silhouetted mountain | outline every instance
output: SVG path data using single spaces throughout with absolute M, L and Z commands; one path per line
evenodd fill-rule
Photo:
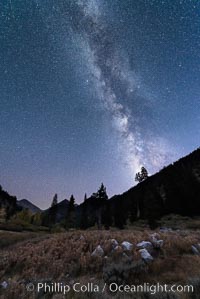
M 123 228 L 127 221 L 133 222 L 138 219 L 148 219 L 149 223 L 152 227 L 156 225 L 156 220 L 162 216 L 171 213 L 189 216 L 193 216 L 200 215 L 200 149 L 198 149 L 187 156 L 164 168 L 159 172 L 147 178 L 129 190 L 120 195 L 116 195 L 109 199 L 107 198 L 106 189 L 102 183 L 97 193 L 94 193 L 89 199 L 85 198 L 84 202 L 70 209 L 70 202 L 66 199 L 42 212 L 42 225 L 50 226 L 62 222 L 65 227 L 87 228 L 96 225 L 100 228 L 103 226 L 108 229 L 111 224 L 119 228 Z M 2 213 L 9 217 L 20 208 L 16 204 L 16 197 L 11 196 L 0 188 L 0 219 Z M 35 211 L 41 211 L 34 205 L 26 200 L 18 201 L 19 206 L 27 207 Z
M 27 209 L 33 213 L 36 213 L 41 212 L 41 209 L 39 208 L 35 205 L 26 199 L 22 199 L 22 200 L 17 201 L 17 205 L 23 209 Z
M 185 157 L 163 169 L 132 188 L 123 194 L 114 196 L 107 201 L 98 202 L 93 196 L 88 199 L 78 207 L 79 225 L 83 228 L 88 227 L 95 224 L 96 219 L 96 215 L 101 208 L 102 218 L 105 217 L 104 212 L 109 210 L 109 216 L 106 221 L 111 221 L 114 226 L 121 228 L 126 224 L 128 219 L 132 222 L 140 218 L 149 220 L 149 224 L 153 227 L 157 219 L 166 214 L 173 213 L 190 216 L 200 215 L 200 149 L 197 150 Z
M 119 205 L 118 209 L 125 219 L 129 219 L 133 221 L 139 218 L 148 219 L 150 223 L 162 216 L 166 214 L 173 213 L 190 216 L 200 215 L 200 149 L 198 149 L 194 152 L 163 169 L 160 172 L 153 175 L 121 195 L 116 196 L 110 199 L 112 207 L 116 207 L 117 203 Z
M 48 226 L 50 222 L 51 223 L 58 223 L 65 220 L 67 216 L 69 204 L 69 201 L 66 199 L 64 199 L 64 200 L 53 206 L 49 208 L 42 212 L 43 216 L 43 224 Z
M 87 228 L 96 224 L 100 227 L 103 226 L 108 228 L 111 224 L 122 229 L 128 220 L 132 222 L 140 218 L 149 220 L 149 224 L 153 226 L 158 218 L 166 214 L 173 213 L 191 216 L 200 215 L 200 149 L 197 150 L 176 162 L 166 167 L 159 172 L 149 177 L 123 194 L 114 196 L 108 201 L 103 184 L 97 193 L 95 193 L 81 204 L 75 206 L 74 218 L 73 222 L 75 227 Z M 55 223 L 67 221 L 69 205 L 69 200 L 65 200 L 43 212 L 44 224 Z

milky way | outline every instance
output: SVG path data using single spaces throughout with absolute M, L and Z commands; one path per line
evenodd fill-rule
M 146 105 L 148 108 L 148 113 L 153 115 L 151 111 L 153 107 L 148 107 L 148 98 L 143 97 L 140 91 L 141 87 L 141 82 L 129 65 L 127 57 L 120 51 L 114 41 L 112 32 L 113 28 L 109 27 L 103 20 L 101 8 L 103 6 L 101 1 L 88 0 L 86 1 L 69 2 L 68 5 L 76 12 L 71 19 L 71 25 L 74 33 L 79 34 L 84 41 L 80 45 L 84 53 L 86 50 L 86 63 L 94 79 L 94 88 L 96 88 L 97 98 L 96 100 L 100 100 L 105 108 L 111 113 L 113 125 L 118 133 L 119 138 L 118 143 L 119 151 L 126 164 L 128 164 L 133 174 L 144 164 L 152 173 L 168 163 L 174 154 L 172 148 L 162 136 L 157 136 L 152 133 L 154 120 L 145 119 L 143 112 Z M 126 104 L 127 101 L 131 102 L 131 107 Z

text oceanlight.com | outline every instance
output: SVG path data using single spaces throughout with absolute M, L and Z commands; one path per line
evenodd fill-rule
M 78 293 L 102 293 L 106 291 L 113 293 L 119 292 L 120 293 L 147 293 L 154 294 L 163 292 L 170 293 L 191 293 L 194 291 L 194 287 L 191 285 L 175 285 L 177 284 L 170 285 L 157 283 L 153 284 L 146 283 L 138 285 L 121 285 L 114 283 L 99 285 L 94 283 L 90 283 L 84 284 L 78 282 L 73 284 L 74 285 L 66 284 L 61 282 L 53 283 L 38 282 L 37 284 L 30 283 L 26 285 L 27 291 L 33 291 L 49 293 L 59 293 L 66 294 L 72 291 Z

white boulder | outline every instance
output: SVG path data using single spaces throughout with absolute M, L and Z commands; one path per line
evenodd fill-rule
M 200 253 L 196 246 L 194 245 L 192 245 L 191 248 L 192 248 L 192 252 L 196 255 L 200 255 Z
M 8 283 L 5 281 L 3 281 L 0 285 L 2 288 L 6 289 L 8 287 Z
M 101 247 L 99 244 L 93 252 L 92 252 L 91 256 L 97 256 L 102 257 L 104 255 L 104 251 L 102 247 Z
M 123 249 L 124 250 L 131 251 L 133 248 L 133 244 L 129 242 L 125 241 L 124 242 L 123 241 L 121 245 Z
M 149 262 L 153 261 L 153 258 L 150 254 L 146 249 L 140 249 L 139 251 L 141 255 L 141 257 L 144 261 L 148 263 Z

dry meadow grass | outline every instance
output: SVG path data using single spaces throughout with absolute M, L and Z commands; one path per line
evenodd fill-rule
M 132 252 L 128 254 L 135 263 L 139 262 L 141 258 L 136 246 L 137 243 L 143 240 L 150 240 L 150 234 L 153 232 L 148 230 L 141 231 L 137 230 L 111 231 L 97 231 L 74 231 L 50 235 L 32 234 L 21 236 L 13 232 L 11 237 L 8 232 L 0 232 L 1 239 L 7 235 L 9 240 L 6 247 L 5 243 L 0 252 L 0 282 L 5 281 L 9 282 L 9 287 L 5 290 L 0 289 L 0 298 L 18 299 L 23 298 L 51 298 L 51 296 L 28 294 L 25 288 L 25 284 L 30 281 L 35 283 L 40 281 L 57 282 L 62 281 L 69 284 L 78 281 L 84 282 L 93 281 L 103 284 L 103 269 L 106 265 L 120 263 L 122 253 L 118 250 L 111 256 L 112 247 L 111 243 L 111 239 L 115 239 L 120 243 L 124 241 L 128 241 L 134 244 Z M 145 271 L 141 270 L 139 275 L 129 277 L 128 283 L 140 283 L 144 282 L 155 283 L 159 282 L 169 284 L 176 283 L 185 284 L 191 279 L 200 279 L 200 257 L 192 253 L 191 247 L 193 244 L 200 243 L 200 234 L 198 230 L 183 230 L 185 231 L 159 232 L 160 239 L 164 239 L 164 245 L 162 250 L 152 263 L 146 266 Z M 110 298 L 110 295 L 90 294 L 78 294 L 68 294 L 68 298 Z M 90 255 L 99 244 L 104 249 L 105 255 L 109 258 L 94 257 Z M 154 298 L 200 298 L 200 297 L 173 297 L 157 297 L 155 294 Z M 115 298 L 129 298 L 128 296 L 116 294 Z M 134 297 L 133 294 L 131 298 L 151 298 L 139 296 Z M 63 298 L 63 296 L 54 295 L 53 298 Z M 12 238 L 19 242 L 11 241 Z

